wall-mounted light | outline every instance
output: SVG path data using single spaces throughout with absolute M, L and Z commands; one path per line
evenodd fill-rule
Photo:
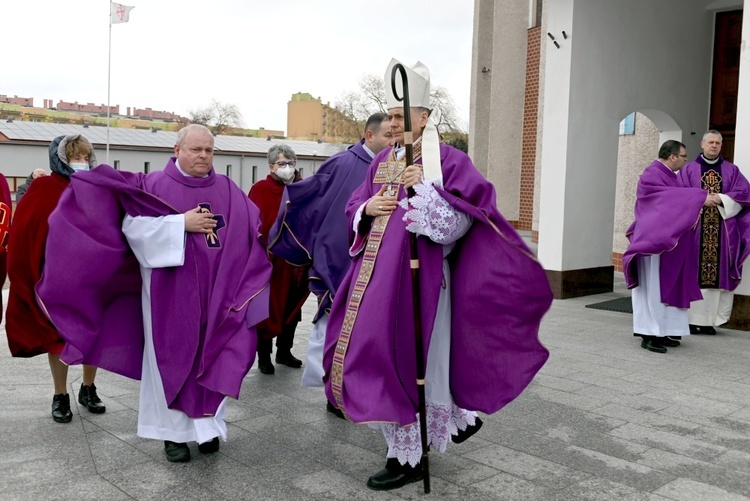
M 565 31 L 563 29 L 562 34 L 563 38 L 565 39 L 569 38 L 568 37 Z
M 547 34 L 550 39 L 554 41 L 555 39 L 555 38 L 549 31 Z
M 560 47 L 559 43 L 556 41 L 553 42 L 553 43 L 556 47 L 557 48 L 559 49 Z

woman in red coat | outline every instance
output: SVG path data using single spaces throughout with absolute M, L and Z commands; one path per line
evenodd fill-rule
M 292 355 L 291 350 L 296 328 L 301 319 L 301 309 L 309 293 L 307 282 L 308 266 L 295 266 L 276 256 L 268 253 L 273 266 L 270 287 L 269 319 L 258 325 L 258 368 L 262 374 L 273 374 L 275 369 L 271 361 L 272 339 L 276 337 L 276 363 L 299 369 L 303 362 Z M 277 217 L 285 185 L 302 179 L 296 168 L 296 154 L 288 145 L 279 144 L 271 147 L 268 153 L 270 173 L 267 178 L 254 184 L 249 193 L 249 198 L 259 207 L 261 219 L 261 238 L 266 245 L 269 232 Z
M 92 144 L 82 135 L 58 136 L 49 146 L 51 175 L 38 178 L 31 185 L 16 209 L 9 236 L 7 260 L 10 285 L 8 304 L 6 314 L 6 330 L 10 350 L 14 357 L 30 357 L 47 353 L 55 390 L 52 405 L 52 417 L 56 422 L 67 423 L 72 419 L 67 383 L 68 366 L 60 361 L 60 354 L 65 344 L 58 332 L 43 312 L 36 300 L 35 287 L 42 275 L 45 261 L 46 243 L 48 232 L 48 218 L 56 207 L 63 192 L 70 183 L 70 176 L 80 170 L 86 170 L 97 165 Z M 98 396 L 94 383 L 97 367 L 83 365 L 83 380 L 78 397 L 78 402 L 93 413 L 104 413 L 106 408 Z

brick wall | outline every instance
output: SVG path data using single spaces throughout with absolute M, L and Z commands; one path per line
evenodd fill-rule
M 615 271 L 620 272 L 624 271 L 623 270 L 623 265 L 622 261 L 623 255 L 622 253 L 613 252 L 612 255 L 612 264 L 614 265 Z
M 537 127 L 539 88 L 540 50 L 541 38 L 541 27 L 537 27 L 527 30 L 527 54 L 525 92 L 523 127 L 522 151 L 520 181 L 520 196 L 519 219 L 517 227 L 524 230 L 531 230 L 533 219 L 535 164 L 537 137 Z

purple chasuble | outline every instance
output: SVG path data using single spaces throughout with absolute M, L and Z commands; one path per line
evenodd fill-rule
M 720 177 L 721 183 L 719 193 L 726 195 L 743 207 L 740 213 L 729 219 L 720 218 L 718 242 L 718 288 L 731 291 L 739 285 L 742 277 L 742 266 L 750 251 L 750 184 L 737 166 L 725 160 L 720 156 L 715 164 L 708 164 L 700 154 L 696 160 L 687 164 L 679 173 L 681 179 L 686 186 L 702 188 L 702 175 L 712 169 L 716 171 Z M 700 225 L 696 237 L 700 247 L 701 231 Z
M 630 243 L 623 256 L 623 266 L 627 287 L 632 288 L 638 286 L 637 268 L 635 258 L 642 255 L 660 255 L 660 282 L 662 303 L 679 308 L 688 308 L 691 301 L 703 299 L 697 283 L 698 250 L 696 246 L 696 227 L 708 192 L 698 188 L 685 187 L 677 175 L 659 160 L 655 161 L 645 169 L 639 178 L 635 208 L 635 219 L 626 233 Z
M 104 164 L 89 172 L 76 173 L 50 219 L 45 275 L 36 289 L 44 307 L 67 344 L 60 358 L 68 364 L 87 363 L 136 379 L 140 378 L 143 353 L 143 334 L 140 268 L 121 230 L 124 215 L 153 217 L 183 213 L 200 205 L 215 214 L 219 224 L 213 235 L 186 233 L 184 266 L 151 269 L 151 307 L 154 346 L 168 406 L 195 419 L 214 414 L 225 395 L 238 399 L 241 383 L 254 361 L 257 338 L 254 326 L 268 316 L 268 286 L 271 270 L 266 253 L 258 238 L 259 212 L 232 180 L 211 170 L 207 178 L 184 177 L 171 158 L 164 170 L 145 175 L 119 172 Z
M 548 352 L 537 339 L 540 320 L 551 304 L 552 295 L 545 272 L 513 228 L 497 211 L 494 187 L 482 177 L 464 153 L 441 143 L 440 148 L 445 190 L 438 190 L 448 203 L 474 219 L 470 229 L 456 244 L 450 256 L 452 321 L 451 330 L 450 387 L 455 403 L 462 408 L 493 414 L 520 394 L 548 358 Z M 335 403 L 332 386 L 334 353 L 345 321 L 353 323 L 341 375 L 342 408 L 353 422 L 392 422 L 404 425 L 414 423 L 417 405 L 416 365 L 408 232 L 402 219 L 404 212 L 399 206 L 387 222 L 370 280 L 362 295 L 355 319 L 347 308 L 364 261 L 364 252 L 356 256 L 334 300 L 327 329 L 323 363 L 326 374 L 324 378 L 327 398 Z M 418 240 L 423 340 L 426 355 L 433 329 L 442 277 L 443 246 L 421 236 Z M 374 181 L 381 162 L 387 161 L 391 151 L 389 147 L 373 160 L 364 183 L 353 193 L 347 208 L 351 228 L 356 210 L 379 190 L 382 184 Z M 400 184 L 399 200 L 407 195 Z M 370 231 L 379 224 L 376 218 Z
M 269 235 L 269 251 L 296 265 L 302 265 L 313 261 L 309 273 L 309 288 L 318 297 L 318 310 L 313 322 L 323 313 L 329 311 L 336 292 L 351 264 L 348 248 L 350 244 L 350 226 L 346 216 L 346 204 L 352 193 L 364 181 L 371 158 L 363 146 L 364 140 L 326 160 L 316 172 L 314 176 L 286 186 L 277 220 Z

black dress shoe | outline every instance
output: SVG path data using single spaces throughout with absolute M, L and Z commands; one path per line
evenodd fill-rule
M 190 451 L 186 443 L 177 443 L 170 441 L 164 441 L 166 457 L 169 462 L 186 462 L 190 461 L 191 457 Z
M 680 341 L 671 339 L 672 338 L 666 337 L 660 337 L 658 341 L 662 346 L 669 347 L 676 347 L 681 345 Z
M 396 458 L 389 458 L 386 463 L 386 467 L 368 479 L 366 486 L 374 490 L 390 490 L 402 487 L 406 484 L 422 480 L 423 476 L 421 462 L 412 468 L 409 464 L 401 465 Z
M 291 352 L 287 353 L 277 353 L 275 358 L 276 364 L 281 364 L 287 366 L 291 368 L 302 368 L 302 361 L 293 356 Z
M 644 337 L 641 343 L 641 347 L 650 351 L 657 353 L 667 353 L 667 348 L 662 345 L 654 339 L 650 337 Z
M 680 341 L 682 338 L 682 336 L 668 336 L 669 339 Z
M 220 442 L 219 437 L 214 437 L 211 441 L 199 444 L 198 445 L 199 452 L 206 454 L 212 454 L 218 451 L 220 447 Z
M 95 385 L 93 383 L 89 386 L 81 385 L 78 396 L 78 402 L 85 407 L 92 413 L 100 414 L 106 412 L 106 407 L 98 396 Z
M 275 368 L 271 361 L 270 353 L 265 355 L 259 355 L 258 360 L 258 367 L 259 371 L 263 374 L 272 375 L 275 373 Z
M 714 327 L 710 326 L 700 326 L 691 324 L 689 325 L 690 333 L 692 334 L 715 335 L 716 331 Z
M 461 443 L 465 441 L 477 432 L 483 426 L 483 421 L 478 417 L 476 417 L 474 425 L 467 425 L 466 430 L 459 430 L 457 435 L 452 436 L 451 439 L 453 443 Z
M 72 412 L 70 406 L 70 401 L 69 394 L 57 394 L 53 396 L 52 409 L 52 416 L 54 420 L 59 423 L 69 423 L 72 419 Z
M 331 413 L 338 417 L 342 419 L 346 419 L 342 411 L 334 406 L 329 402 L 326 403 L 326 408 L 327 412 Z

